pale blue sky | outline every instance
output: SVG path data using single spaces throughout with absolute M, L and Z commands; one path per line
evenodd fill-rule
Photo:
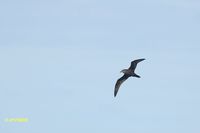
M 142 0 L 138 1 L 132 0 L 114 1 L 116 0 L 75 0 L 71 1 L 67 0 L 36 0 L 32 1 L 18 0 L 9 0 L 5 1 L 0 1 L 0 15 L 1 19 L 0 24 L 0 86 L 0 132 L 5 133 L 53 133 L 57 132 L 74 133 L 174 133 L 200 133 L 200 85 L 199 81 L 200 73 L 200 2 L 196 0 Z M 120 70 L 129 67 L 131 61 L 138 58 L 145 58 L 147 59 L 139 64 L 136 72 L 141 78 L 130 78 L 122 85 L 116 98 L 113 97 L 114 86 L 117 79 L 121 77 Z M 5 118 L 25 117 L 30 120 L 26 123 L 14 123 L 4 122 Z

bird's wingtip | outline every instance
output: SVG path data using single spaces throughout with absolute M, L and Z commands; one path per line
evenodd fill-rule
M 115 98 L 117 94 L 117 93 L 115 90 L 114 95 Z

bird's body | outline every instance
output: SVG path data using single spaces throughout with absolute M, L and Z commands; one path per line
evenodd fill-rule
M 118 79 L 115 85 L 114 96 L 116 96 L 119 89 L 121 85 L 124 81 L 130 77 L 135 77 L 140 78 L 140 76 L 136 74 L 135 75 L 135 70 L 138 63 L 146 59 L 138 59 L 136 60 L 135 60 L 131 62 L 131 66 L 127 69 L 123 69 L 121 72 L 125 73 L 124 74 L 121 78 Z

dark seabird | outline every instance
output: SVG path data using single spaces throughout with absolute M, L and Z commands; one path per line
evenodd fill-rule
M 122 83 L 127 79 L 132 76 L 133 77 L 141 78 L 140 77 L 140 76 L 136 74 L 135 75 L 135 70 L 138 63 L 146 59 L 138 59 L 136 60 L 135 60 L 131 62 L 131 66 L 127 69 L 123 69 L 122 71 L 119 71 L 124 73 L 124 75 L 120 78 L 118 79 L 115 85 L 114 96 L 116 96 L 119 89 Z

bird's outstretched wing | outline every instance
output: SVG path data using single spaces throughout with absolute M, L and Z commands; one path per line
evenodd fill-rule
M 121 85 L 124 81 L 130 77 L 130 76 L 125 74 L 120 78 L 118 79 L 115 85 L 114 96 L 115 97 L 116 96 L 119 89 Z
M 130 69 L 134 71 L 135 71 L 135 69 L 138 63 L 146 59 L 143 59 L 145 58 L 141 59 L 138 59 L 131 62 L 131 66 L 128 68 Z

